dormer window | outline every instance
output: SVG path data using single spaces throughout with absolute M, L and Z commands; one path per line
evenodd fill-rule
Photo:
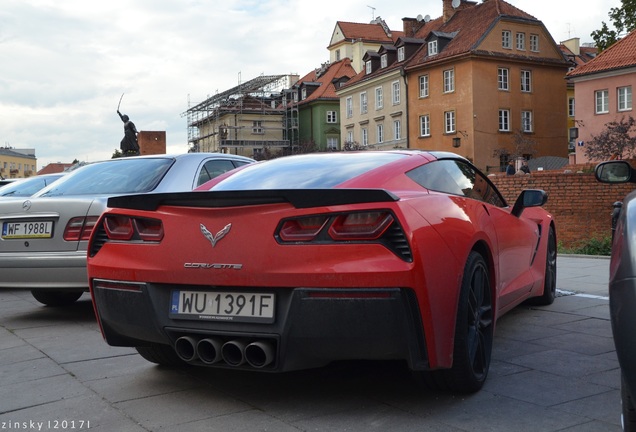
M 399 47 L 397 51 L 397 56 L 398 62 L 404 61 L 405 59 L 405 48 L 403 47 Z
M 428 55 L 430 56 L 438 54 L 438 42 L 437 40 L 433 40 L 433 41 L 428 42 Z
M 386 68 L 387 66 L 388 61 L 387 58 L 388 57 L 387 54 L 382 54 L 381 59 L 381 68 Z
M 365 70 L 366 74 L 370 74 L 372 71 L 372 63 L 371 61 L 367 61 L 365 65 Z
M 301 99 L 303 100 L 307 98 L 307 90 L 306 88 L 302 88 L 301 91 Z

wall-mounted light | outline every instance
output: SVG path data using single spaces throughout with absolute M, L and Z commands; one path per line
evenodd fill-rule
M 452 146 L 455 148 L 459 148 L 461 145 L 461 138 L 459 137 L 454 137 L 452 140 Z

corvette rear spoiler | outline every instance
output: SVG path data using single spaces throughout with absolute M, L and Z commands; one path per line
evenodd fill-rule
M 192 207 L 208 207 L 212 208 L 272 204 L 288 202 L 296 208 L 305 208 L 363 203 L 392 202 L 400 200 L 395 194 L 383 189 L 279 189 L 275 190 L 206 191 L 127 195 L 108 198 L 108 207 L 117 208 L 153 211 L 162 205 Z

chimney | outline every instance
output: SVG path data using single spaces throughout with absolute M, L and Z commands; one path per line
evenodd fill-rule
M 443 0 L 443 23 L 447 22 L 451 19 L 455 12 L 455 8 L 452 7 L 453 0 Z

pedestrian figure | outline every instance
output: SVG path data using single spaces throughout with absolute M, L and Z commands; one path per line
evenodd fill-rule
M 139 154 L 139 147 L 137 137 L 138 132 L 133 122 L 129 120 L 128 116 L 124 114 L 122 115 L 118 109 L 117 112 L 120 118 L 124 123 L 124 136 L 120 144 L 120 149 L 124 155 L 135 154 Z
M 506 174 L 509 175 L 514 175 L 515 173 L 515 171 L 514 160 L 510 160 L 506 169 Z
M 530 170 L 528 164 L 529 163 L 525 160 L 524 160 L 520 169 L 520 171 L 521 171 L 526 174 L 530 174 Z

